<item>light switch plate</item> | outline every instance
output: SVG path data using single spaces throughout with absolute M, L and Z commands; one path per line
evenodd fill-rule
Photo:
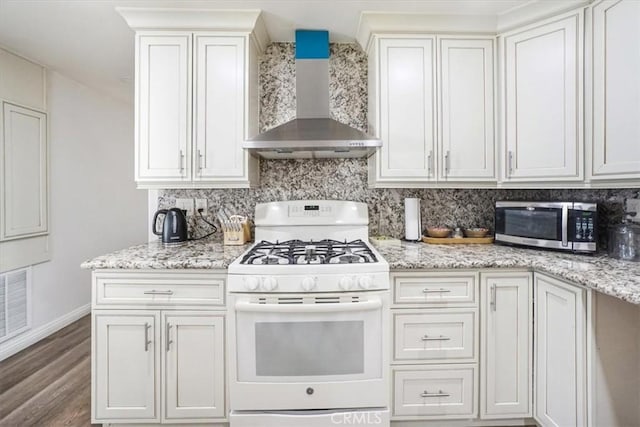
M 194 213 L 194 200 L 192 199 L 182 199 L 178 198 L 177 200 L 176 198 L 176 207 L 183 210 L 187 211 L 187 215 L 193 215 Z

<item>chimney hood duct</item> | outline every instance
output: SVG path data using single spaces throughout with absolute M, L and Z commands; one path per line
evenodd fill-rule
M 382 141 L 330 118 L 329 111 L 329 71 L 328 67 L 329 49 L 328 31 L 296 30 L 296 86 L 297 114 L 295 119 L 245 141 L 242 146 L 252 153 L 268 159 L 291 158 L 329 158 L 366 157 L 374 153 L 376 149 L 382 145 Z

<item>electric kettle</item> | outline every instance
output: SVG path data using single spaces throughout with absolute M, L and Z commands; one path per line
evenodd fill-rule
M 184 243 L 188 240 L 188 235 L 187 222 L 185 214 L 181 209 L 175 208 L 158 210 L 155 214 L 152 223 L 152 232 L 156 235 L 162 236 L 162 243 L 166 245 L 176 245 Z M 157 220 L 160 215 L 164 215 L 164 218 L 161 231 L 157 231 Z

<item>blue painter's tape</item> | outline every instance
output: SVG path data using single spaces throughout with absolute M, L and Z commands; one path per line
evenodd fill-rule
M 296 30 L 295 35 L 295 59 L 329 59 L 329 35 L 328 31 L 320 30 Z

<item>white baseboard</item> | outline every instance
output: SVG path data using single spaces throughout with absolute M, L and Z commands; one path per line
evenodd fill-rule
M 5 359 L 30 346 L 47 337 L 57 331 L 90 313 L 92 304 L 88 303 L 50 322 L 35 329 L 29 330 L 5 342 L 0 345 L 0 361 Z

